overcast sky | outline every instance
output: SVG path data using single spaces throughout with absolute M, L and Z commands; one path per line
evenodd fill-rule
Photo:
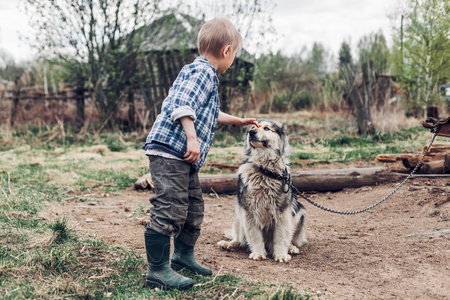
M 336 56 L 343 40 L 350 41 L 353 49 L 360 38 L 365 35 L 382 30 L 388 41 L 391 41 L 392 27 L 391 22 L 388 17 L 388 12 L 394 8 L 396 0 L 278 0 L 273 19 L 274 25 L 280 36 L 278 41 L 275 47 L 287 53 L 291 53 L 295 52 L 305 44 L 309 49 L 315 42 L 319 42 L 332 51 Z
M 395 5 L 396 0 L 275 0 L 276 7 L 273 13 L 273 24 L 278 34 L 278 39 L 273 46 L 273 50 L 280 50 L 288 55 L 299 51 L 304 46 L 311 48 L 314 42 L 320 42 L 336 56 L 343 39 L 350 41 L 354 49 L 358 40 L 364 35 L 382 30 L 389 43 L 392 35 L 391 23 L 386 13 Z M 32 59 L 33 52 L 27 44 L 19 39 L 20 36 L 26 34 L 29 30 L 26 16 L 18 7 L 19 0 L 0 0 L 0 49 L 8 52 L 17 60 Z

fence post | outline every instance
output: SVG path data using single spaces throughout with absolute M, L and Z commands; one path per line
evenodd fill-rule
M 16 88 L 13 92 L 13 104 L 11 108 L 10 125 L 11 127 L 14 126 L 15 120 L 17 116 L 18 106 L 19 106 L 20 92 L 20 88 Z
M 128 115 L 129 127 L 131 130 L 135 130 L 136 128 L 135 111 L 134 92 L 132 88 L 131 87 L 128 91 L 128 99 L 127 99 L 129 104 L 128 111 Z
M 85 120 L 85 105 L 84 92 L 84 88 L 79 86 L 75 89 L 76 96 L 77 116 L 77 122 L 81 124 L 81 125 L 84 124 Z

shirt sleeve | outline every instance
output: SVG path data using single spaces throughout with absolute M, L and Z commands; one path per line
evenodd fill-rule
M 183 117 L 187 116 L 194 120 L 197 118 L 196 113 L 197 108 L 203 103 L 209 94 L 213 86 L 213 79 L 211 75 L 206 69 L 192 69 L 184 70 L 183 76 L 173 87 L 173 92 L 171 104 L 172 106 L 172 112 L 170 117 L 173 122 Z

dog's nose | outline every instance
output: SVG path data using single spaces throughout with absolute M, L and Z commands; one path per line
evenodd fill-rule
M 254 136 L 258 133 L 254 130 L 250 130 L 249 133 L 250 136 Z

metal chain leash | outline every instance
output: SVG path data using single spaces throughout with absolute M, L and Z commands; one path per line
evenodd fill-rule
M 300 196 L 311 204 L 319 208 L 328 212 L 333 213 L 345 215 L 353 215 L 361 213 L 372 209 L 382 203 L 398 191 L 411 177 L 418 169 L 422 163 L 424 159 L 429 153 L 432 145 L 437 135 L 438 131 L 438 123 L 436 123 L 432 131 L 434 134 L 432 139 L 427 149 L 418 163 L 412 171 L 403 182 L 398 185 L 394 190 L 378 202 L 364 209 L 359 210 L 355 211 L 339 211 L 327 208 L 313 201 L 307 197 L 302 194 L 292 183 L 291 185 L 292 189 Z

